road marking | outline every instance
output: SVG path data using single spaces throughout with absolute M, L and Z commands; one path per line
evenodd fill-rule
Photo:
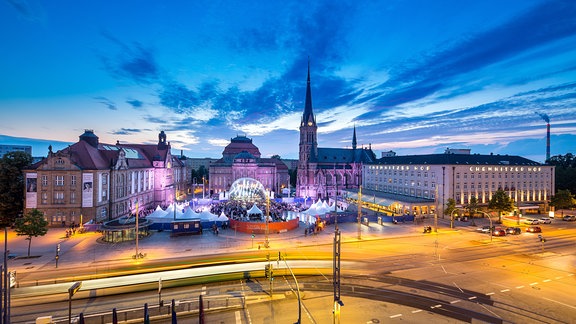
M 413 314 L 416 313 L 423 311 L 419 309 L 417 310 L 413 310 L 412 312 Z
M 489 292 L 491 293 L 487 293 L 484 295 L 491 296 L 489 295 L 493 295 L 496 293 L 493 292 Z
M 477 298 L 477 296 L 472 296 L 467 299 L 472 300 L 473 300 Z
M 564 306 L 570 307 L 571 308 L 576 309 L 576 307 L 572 305 L 567 304 L 554 300 L 547 298 L 543 298 L 543 299 L 553 302 L 560 304 Z
M 507 292 L 511 290 L 509 289 L 504 289 L 499 292 Z
M 568 276 L 572 276 L 575 275 L 571 273 L 569 274 L 568 275 Z
M 557 280 L 559 280 L 563 278 L 562 276 L 559 276 L 554 278 Z
M 242 323 L 241 318 L 241 316 L 240 311 L 236 311 L 235 314 L 235 320 L 237 324 L 241 324 Z
M 443 306 L 440 304 L 436 304 L 438 305 L 431 306 L 431 308 L 440 308 Z
M 462 300 L 453 300 L 455 301 L 451 301 L 450 304 L 454 304 L 459 302 Z
M 390 318 L 393 318 L 400 317 L 403 315 L 401 314 L 394 314 L 396 315 L 391 315 Z
M 526 287 L 522 285 L 521 286 L 517 286 L 516 289 L 520 289 Z
M 530 283 L 530 286 L 536 285 L 539 283 L 537 282 L 532 282 L 534 283 Z
M 547 279 L 543 280 L 543 282 L 549 282 L 552 280 L 550 279 Z

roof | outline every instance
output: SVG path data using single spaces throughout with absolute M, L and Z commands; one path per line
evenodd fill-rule
M 375 155 L 371 149 L 357 149 L 335 148 L 318 148 L 316 156 L 311 154 L 310 158 L 311 162 L 324 163 L 372 163 L 375 159 Z
M 519 156 L 507 155 L 502 155 L 458 154 L 430 154 L 426 155 L 418 155 L 396 156 L 383 157 L 374 161 L 374 164 L 387 164 L 391 165 L 402 164 L 419 164 L 442 165 L 516 165 L 537 166 L 542 164 Z

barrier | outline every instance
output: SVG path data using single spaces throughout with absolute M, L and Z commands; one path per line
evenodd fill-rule
M 230 219 L 230 228 L 236 230 L 240 232 L 252 234 L 265 234 L 266 230 L 266 222 L 246 222 Z M 299 218 L 281 222 L 268 222 L 268 233 L 279 233 L 289 231 L 298 228 L 299 224 Z

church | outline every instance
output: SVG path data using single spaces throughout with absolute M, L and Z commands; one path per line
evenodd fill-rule
M 313 112 L 310 81 L 310 66 L 308 65 L 307 83 L 304 112 L 300 124 L 299 156 L 297 176 L 296 195 L 300 197 L 316 199 L 325 199 L 342 195 L 347 189 L 357 189 L 361 185 L 362 177 L 362 165 L 366 163 L 372 163 L 377 159 L 371 148 L 357 148 L 356 130 L 354 126 L 352 141 L 352 148 L 326 148 L 318 147 L 317 132 L 318 126 Z

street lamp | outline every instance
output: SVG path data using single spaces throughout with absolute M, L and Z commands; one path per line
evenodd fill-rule
M 202 179 L 203 183 L 202 182 L 203 199 L 205 199 L 205 189 L 204 191 L 205 185 L 205 178 L 203 175 Z
M 485 212 L 481 211 L 477 211 L 487 216 L 488 219 L 490 224 L 490 241 L 492 242 L 493 227 L 492 222 L 492 221 L 489 214 Z

